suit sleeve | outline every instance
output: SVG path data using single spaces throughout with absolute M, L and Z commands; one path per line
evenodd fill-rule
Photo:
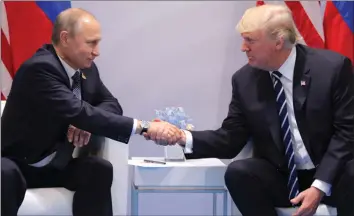
M 354 99 L 353 101 L 354 93 L 354 88 L 352 68 L 353 67 L 349 59 L 345 58 L 344 62 L 338 67 L 338 71 L 334 80 L 332 88 L 332 104 L 334 112 L 333 113 L 333 122 L 334 133 L 331 139 L 327 150 L 316 171 L 315 178 L 323 181 L 329 184 L 333 184 L 334 179 L 339 175 L 345 166 L 347 161 L 353 157 L 352 153 L 354 146 Z
M 36 108 L 41 109 L 45 112 L 50 112 L 54 118 L 58 118 L 79 128 L 94 134 L 107 137 L 121 142 L 128 143 L 131 133 L 133 125 L 133 119 L 128 117 L 121 116 L 92 106 L 84 101 L 77 99 L 68 87 L 61 80 L 58 74 L 54 73 L 55 69 L 54 70 L 50 64 L 41 63 L 32 66 L 28 73 L 24 74 L 26 82 L 22 85 L 31 85 L 27 88 L 32 90 L 25 93 L 28 99 L 33 103 L 34 103 Z
M 223 121 L 221 128 L 216 130 L 196 131 L 192 132 L 193 142 L 193 154 L 186 154 L 186 158 L 190 159 L 195 158 L 205 158 L 212 157 L 230 159 L 236 157 L 243 148 L 247 142 L 249 138 L 249 133 L 244 114 L 243 114 L 238 93 L 238 89 L 236 79 L 237 71 L 232 80 L 232 97 L 231 101 L 229 105 L 229 109 L 227 117 Z
M 104 110 L 114 113 L 118 115 L 123 115 L 123 110 L 117 99 L 115 98 L 103 83 L 99 75 L 98 69 L 96 65 L 94 64 L 93 63 L 94 71 L 95 69 L 98 76 L 97 80 L 97 85 L 96 90 L 97 88 L 96 97 L 96 98 L 98 101 L 95 107 L 98 107 Z

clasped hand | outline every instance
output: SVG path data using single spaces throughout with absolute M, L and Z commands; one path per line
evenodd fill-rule
M 147 132 L 143 134 L 146 140 L 153 140 L 156 144 L 167 145 L 173 145 L 179 142 L 183 137 L 184 133 L 180 129 L 173 125 L 167 122 L 161 121 L 159 122 L 151 122 L 149 128 Z
M 90 139 L 91 134 L 88 132 L 75 127 L 72 125 L 70 125 L 68 129 L 67 136 L 68 141 L 77 147 L 82 147 L 83 145 L 87 145 Z

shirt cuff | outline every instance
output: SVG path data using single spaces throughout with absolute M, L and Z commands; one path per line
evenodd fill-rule
M 330 196 L 331 194 L 331 184 L 329 184 L 323 181 L 316 179 L 312 184 L 311 186 L 315 187 L 320 190 L 324 192 L 327 196 Z
M 131 136 L 135 134 L 137 126 L 138 121 L 136 120 L 138 119 L 134 119 L 133 128 L 132 129 Z
M 192 150 L 193 146 L 193 138 L 191 132 L 186 130 L 183 130 L 183 131 L 185 134 L 186 138 L 186 142 L 184 147 L 184 151 L 187 155 L 189 152 L 189 154 L 193 152 Z

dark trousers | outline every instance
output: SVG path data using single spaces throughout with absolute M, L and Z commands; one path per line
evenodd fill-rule
M 39 168 L 34 167 L 5 158 L 1 158 L 1 216 L 16 216 L 19 208 L 23 200 L 27 188 L 37 188 L 60 187 L 64 187 L 72 191 L 75 191 L 73 199 L 73 216 L 112 216 L 111 186 L 113 179 L 113 168 L 111 163 L 103 159 L 96 157 L 87 157 L 85 158 L 78 158 L 72 159 L 64 169 L 60 170 L 47 166 Z
M 225 174 L 225 182 L 227 187 L 234 202 L 243 216 L 265 215 L 270 216 L 278 216 L 274 207 L 292 207 L 288 198 L 287 179 L 286 174 L 279 171 L 267 161 L 262 159 L 251 158 L 249 159 L 234 161 L 229 165 Z M 351 160 L 346 166 L 341 175 L 332 186 L 332 192 L 331 196 L 324 196 L 322 203 L 336 207 L 339 216 L 354 216 L 354 160 Z M 313 182 L 314 170 L 298 171 L 298 176 L 300 192 L 309 188 Z

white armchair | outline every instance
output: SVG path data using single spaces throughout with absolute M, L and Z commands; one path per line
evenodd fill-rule
M 332 216 L 337 215 L 337 209 L 333 207 L 324 204 L 320 204 L 314 216 Z M 233 161 L 247 158 L 252 157 L 252 144 L 250 141 L 244 148 L 238 156 L 231 160 Z M 290 216 L 294 214 L 298 207 L 294 208 L 276 208 L 276 210 L 279 216 Z M 232 215 L 241 215 L 236 206 L 232 203 Z
M 72 215 L 72 206 L 73 192 L 70 191 L 64 188 L 42 188 L 38 189 L 27 189 L 24 200 L 17 215 L 22 216 L 36 215 L 35 216 L 53 215 L 68 216 Z M 105 146 L 103 150 L 103 157 L 112 163 L 114 172 L 113 182 L 111 190 L 112 192 L 112 197 L 113 211 L 114 215 L 122 215 L 126 214 L 128 190 L 127 186 L 128 184 L 128 145 L 109 139 L 105 139 Z M 5 101 L 1 101 L 1 114 L 5 105 Z

